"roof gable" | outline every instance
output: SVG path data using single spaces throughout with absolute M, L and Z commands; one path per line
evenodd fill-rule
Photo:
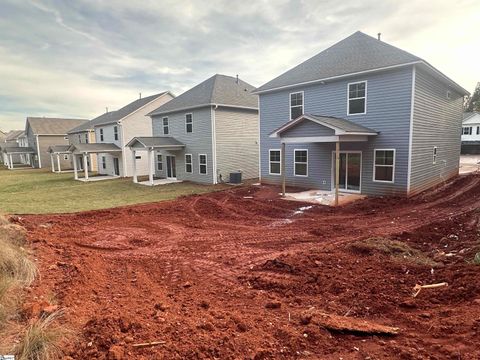
M 252 94 L 254 87 L 240 79 L 224 75 L 217 74 L 190 89 L 168 102 L 164 104 L 149 114 L 150 116 L 155 115 L 203 106 L 216 105 L 221 105 L 233 107 L 258 109 L 258 101 L 255 95 Z
M 476 124 L 480 123 L 480 113 L 476 112 L 467 112 L 469 113 L 464 113 L 463 118 L 463 124 Z

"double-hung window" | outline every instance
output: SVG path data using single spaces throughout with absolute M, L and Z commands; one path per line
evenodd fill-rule
M 299 150 L 295 149 L 294 152 L 294 175 L 297 176 L 308 176 L 308 150 Z
M 104 139 L 104 130 L 102 129 L 99 130 L 100 136 L 100 141 L 102 141 L 103 143 Z
M 436 164 L 437 160 L 437 146 L 434 146 L 433 149 L 433 164 Z
M 114 133 L 114 139 L 117 140 L 119 139 L 118 132 L 118 127 L 116 126 L 113 127 Z
M 185 123 L 186 133 L 192 133 L 193 131 L 193 114 L 190 113 L 185 115 Z
M 366 114 L 367 85 L 366 80 L 361 82 L 349 83 L 348 87 L 347 115 Z
M 89 142 L 89 136 L 87 132 L 85 135 L 85 143 L 88 144 Z
M 463 127 L 463 135 L 472 135 L 472 127 Z
M 374 175 L 373 180 L 379 182 L 394 182 L 395 153 L 395 149 L 374 149 Z
M 169 119 L 168 117 L 164 117 L 162 120 L 163 132 L 164 135 L 168 135 L 169 133 Z
M 480 133 L 480 126 L 477 126 L 476 134 L 479 135 Z
M 162 154 L 157 154 L 157 170 L 159 171 L 163 171 L 163 159 Z
M 207 155 L 205 154 L 199 154 L 199 173 L 202 174 L 207 174 Z
M 193 154 L 185 154 L 185 172 L 187 173 L 191 173 L 193 172 L 192 155 Z
M 269 152 L 269 174 L 272 175 L 280 175 L 281 173 L 281 150 L 274 149 L 270 149 Z
M 106 169 L 106 157 L 104 156 L 102 156 L 102 169 Z
M 304 112 L 304 103 L 303 99 L 304 95 L 303 90 L 302 92 L 290 93 L 290 119 L 295 119 L 302 115 Z

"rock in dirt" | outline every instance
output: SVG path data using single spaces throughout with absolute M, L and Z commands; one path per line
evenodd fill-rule
M 110 347 L 108 351 L 108 359 L 111 360 L 120 360 L 125 359 L 125 353 L 123 348 L 117 345 L 114 345 Z
M 265 304 L 265 308 L 270 309 L 277 309 L 281 308 L 281 303 L 278 301 L 272 301 L 270 302 L 269 302 Z
M 318 312 L 314 312 L 312 316 L 311 322 L 326 329 L 339 332 L 346 332 L 356 334 L 366 334 L 389 335 L 395 335 L 399 333 L 400 329 L 396 327 L 387 326 L 366 320 Z

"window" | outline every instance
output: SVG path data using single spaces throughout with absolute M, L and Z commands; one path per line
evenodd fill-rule
M 383 182 L 394 182 L 394 177 L 395 155 L 395 150 L 391 149 L 374 149 L 374 181 Z
M 352 83 L 348 84 L 348 92 L 347 113 L 348 115 L 361 114 L 366 114 L 366 104 L 367 84 L 366 80 L 361 82 Z
M 85 137 L 85 143 L 88 144 L 89 142 L 88 132 L 87 134 L 86 132 Z
M 472 135 L 472 127 L 463 127 L 463 135 Z M 478 131 L 477 132 L 478 134 Z
M 294 175 L 297 176 L 308 176 L 308 150 L 296 150 L 298 149 L 294 150 Z
M 141 160 L 142 157 L 140 155 L 136 155 L 135 158 L 137 160 Z
M 100 141 L 104 141 L 104 134 L 103 129 L 101 129 L 99 130 L 100 134 Z
M 102 169 L 106 169 L 106 157 L 104 156 L 102 156 Z
M 78 138 L 79 143 L 83 142 L 81 140 L 81 136 L 79 133 Z
M 433 164 L 436 164 L 437 158 L 437 146 L 434 146 L 433 149 Z
M 185 117 L 186 134 L 187 133 L 192 133 L 193 131 L 193 115 L 191 114 L 186 114 Z
M 480 126 L 477 126 L 477 129 L 476 134 L 479 135 L 480 133 Z
M 192 155 L 190 154 L 185 154 L 185 172 L 187 173 L 191 173 L 193 172 L 192 159 Z
M 157 170 L 159 171 L 163 171 L 163 163 L 162 154 L 157 154 Z
M 302 115 L 304 111 L 303 102 L 303 97 L 304 93 L 302 92 L 297 92 L 295 93 L 291 93 L 290 96 L 290 119 L 295 119 Z
M 168 117 L 164 117 L 162 120 L 163 129 L 163 133 L 164 135 L 168 135 L 169 133 L 169 121 Z
M 115 125 L 113 129 L 114 131 L 114 139 L 117 140 L 118 140 L 118 127 L 116 126 Z
M 69 155 L 68 154 L 64 154 L 64 160 L 69 160 Z
M 207 174 L 207 155 L 205 154 L 199 154 L 199 173 L 202 174 Z
M 272 175 L 280 175 L 281 173 L 281 150 L 271 150 L 273 149 L 269 150 L 269 174 Z

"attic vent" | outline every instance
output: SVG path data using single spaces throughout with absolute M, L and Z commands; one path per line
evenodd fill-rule
M 448 91 L 446 93 L 446 97 L 449 101 L 451 98 L 451 93 L 452 92 Z

